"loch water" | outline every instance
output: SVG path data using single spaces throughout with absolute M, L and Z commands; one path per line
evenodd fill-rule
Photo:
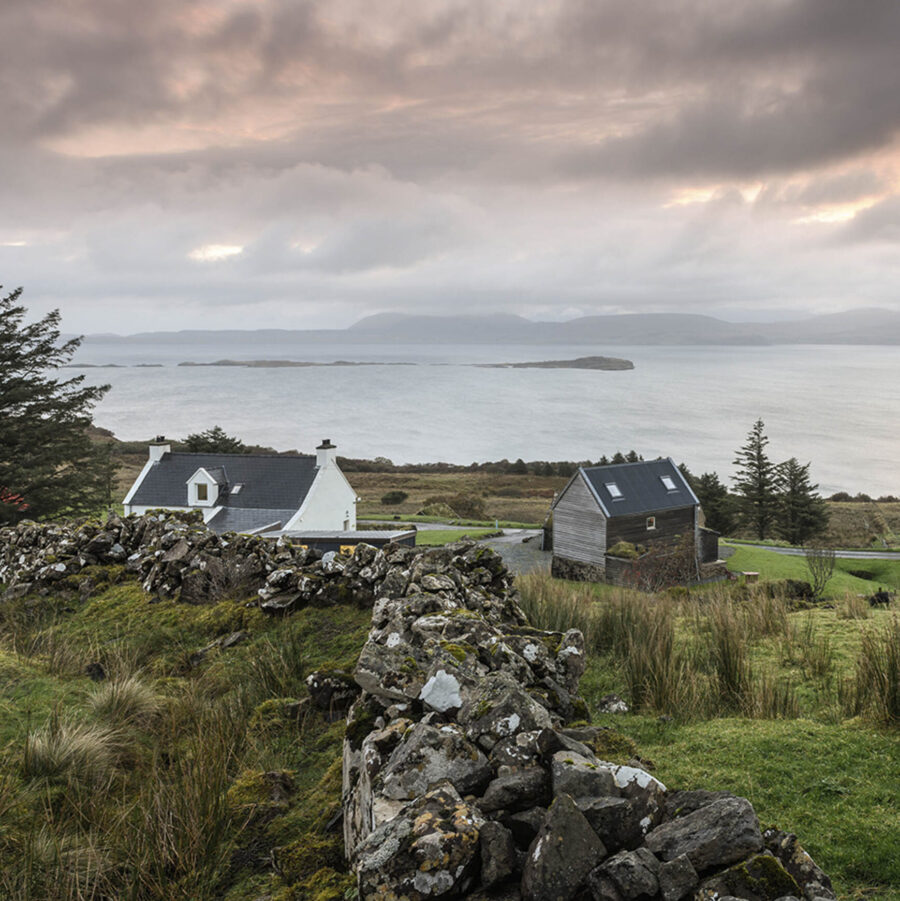
M 900 348 L 883 346 L 659 347 L 528 346 L 304 345 L 287 349 L 235 341 L 232 346 L 157 342 L 135 346 L 85 343 L 73 363 L 118 367 L 80 369 L 89 383 L 108 383 L 113 387 L 95 410 L 95 422 L 127 440 L 143 440 L 159 434 L 181 437 L 217 424 L 246 442 L 309 451 L 326 436 L 348 457 L 388 457 L 395 462 L 592 459 L 633 448 L 645 457 L 670 456 L 697 472 L 715 470 L 726 480 L 733 472 L 733 456 L 757 418 L 765 420 L 771 458 L 812 461 L 812 475 L 825 495 L 840 490 L 900 496 Z M 635 369 L 626 371 L 484 368 L 476 364 L 569 359 L 590 355 L 618 356 L 633 360 Z M 185 367 L 179 361 L 207 362 L 224 358 L 370 362 L 377 365 L 297 368 Z

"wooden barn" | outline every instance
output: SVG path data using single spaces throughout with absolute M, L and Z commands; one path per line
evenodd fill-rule
M 622 541 L 651 550 L 688 543 L 693 546 L 699 579 L 701 565 L 716 561 L 718 554 L 718 534 L 702 528 L 700 502 L 671 458 L 642 462 L 580 468 L 554 501 L 552 507 L 552 572 L 556 577 L 589 581 L 624 581 L 628 567 L 618 558 L 611 557 L 608 551 Z

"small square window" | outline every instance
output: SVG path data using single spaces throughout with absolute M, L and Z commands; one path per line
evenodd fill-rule
M 204 501 L 208 500 L 208 486 L 203 483 L 197 483 L 196 486 L 197 493 L 197 497 L 198 501 Z
M 669 491 L 674 491 L 678 490 L 676 485 L 671 477 L 666 475 L 667 476 L 661 476 L 660 478 L 665 488 Z
M 656 530 L 656 520 L 655 516 L 649 516 L 646 520 L 646 526 L 647 530 Z
M 606 488 L 613 499 L 619 499 L 623 497 L 622 493 L 615 482 L 608 483 L 604 483 Z

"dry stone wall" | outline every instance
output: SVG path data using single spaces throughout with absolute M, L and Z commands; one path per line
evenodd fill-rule
M 605 730 L 587 725 L 588 711 L 578 691 L 585 660 L 581 632 L 542 632 L 531 627 L 520 609 L 512 578 L 496 553 L 469 541 L 434 549 L 359 546 L 352 557 L 306 551 L 283 541 L 211 533 L 193 515 L 160 513 L 64 526 L 26 522 L 0 531 L 0 600 L 28 594 L 91 589 L 92 567 L 119 565 L 139 576 L 147 594 L 200 604 L 239 584 L 255 594 L 263 611 L 282 616 L 301 606 L 351 602 L 372 607 L 372 627 L 353 674 L 313 673 L 307 681 L 313 703 L 338 715 L 349 707 L 343 754 L 343 824 L 346 854 L 358 878 L 360 898 L 389 901 L 458 898 L 540 901 L 586 898 L 608 901 L 728 901 L 732 896 L 754 901 L 834 899 L 829 880 L 788 832 L 761 831 L 751 804 L 726 792 L 673 792 L 638 765 L 618 765 L 603 759 Z
M 584 644 L 580 632 L 552 633 L 531 629 L 520 609 L 511 579 L 497 554 L 469 542 L 434 550 L 398 549 L 385 552 L 386 574 L 374 588 L 372 628 L 353 677 L 363 691 L 349 710 L 343 769 L 345 846 L 363 899 L 487 899 L 641 901 L 725 901 L 732 896 L 754 901 L 834 899 L 830 881 L 788 833 L 762 832 L 750 802 L 725 792 L 673 792 L 639 766 L 618 765 L 603 759 L 604 729 L 583 725 L 588 713 L 577 689 L 584 667 Z

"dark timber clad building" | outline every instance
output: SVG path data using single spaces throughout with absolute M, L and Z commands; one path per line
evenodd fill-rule
M 714 561 L 717 556 L 717 535 L 701 528 L 699 501 L 676 465 L 669 458 L 643 462 L 580 468 L 553 503 L 553 574 L 559 577 L 592 581 L 608 581 L 608 550 L 621 541 L 646 546 L 674 545 L 689 536 L 697 553 L 698 564 Z

